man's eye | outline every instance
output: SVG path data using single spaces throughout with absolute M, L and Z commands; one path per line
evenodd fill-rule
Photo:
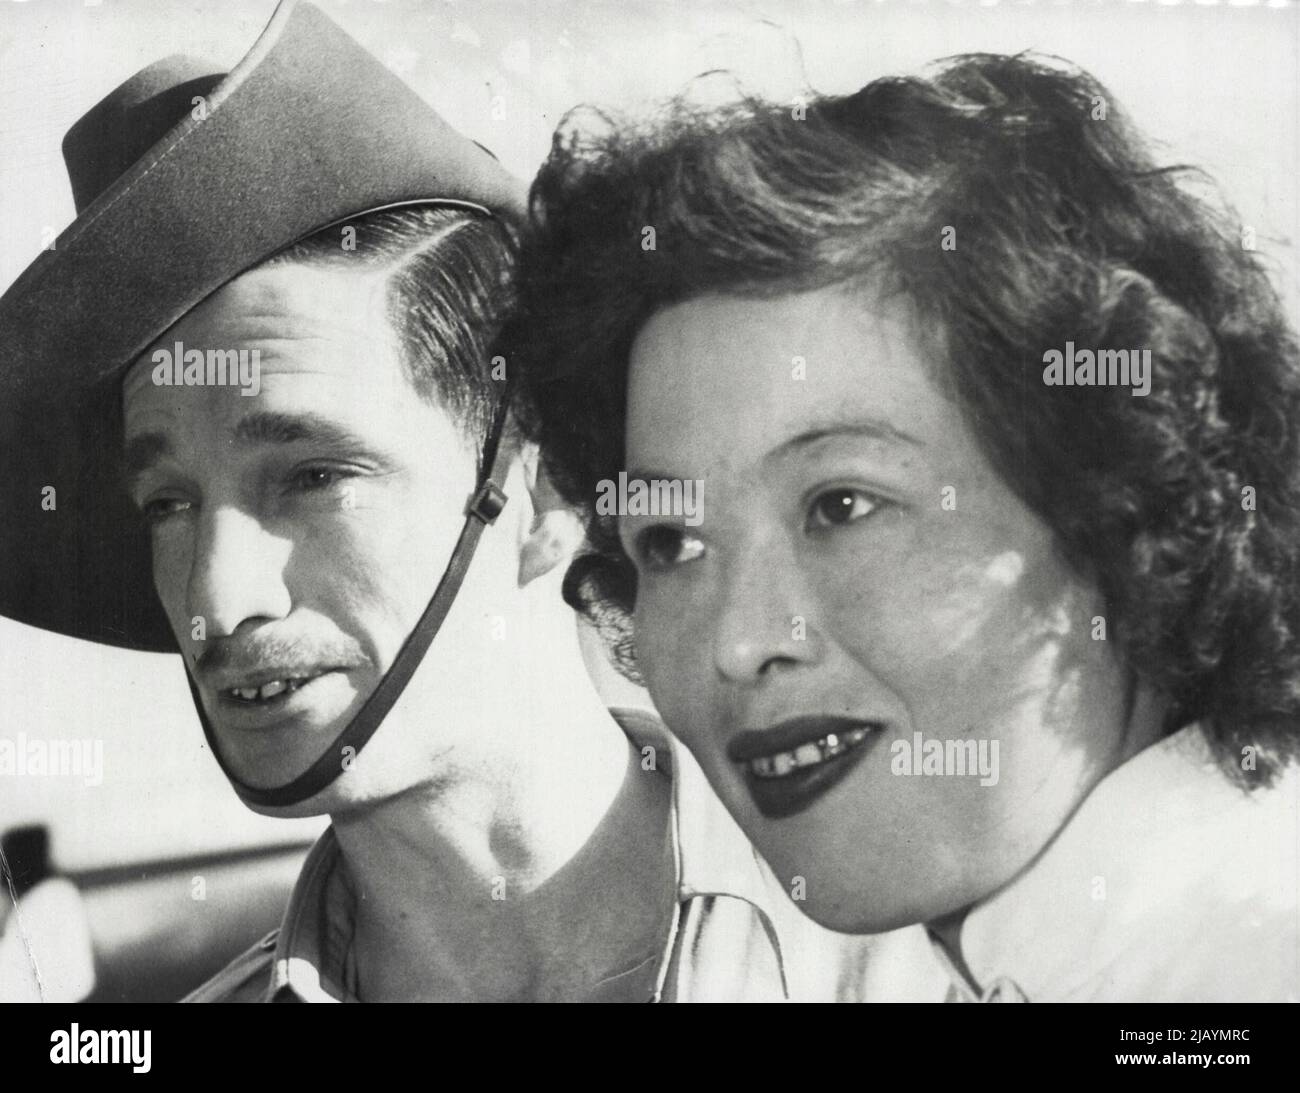
M 170 517 L 188 510 L 190 506 L 190 502 L 177 498 L 158 498 L 146 502 L 142 507 L 142 512 L 147 523 L 151 525 L 158 525 Z
M 346 478 L 351 477 L 349 473 L 334 467 L 320 466 L 309 466 L 298 470 L 292 477 L 292 484 L 295 488 L 307 492 L 311 492 L 328 490 Z
M 681 528 L 668 525 L 658 525 L 643 530 L 635 536 L 633 541 L 637 562 L 648 569 L 668 569 L 696 559 L 703 554 L 704 547 L 701 541 Z
M 809 510 L 807 525 L 809 529 L 814 529 L 848 525 L 869 516 L 879 505 L 879 500 L 864 491 L 848 488 L 838 488 L 818 494 L 813 500 Z

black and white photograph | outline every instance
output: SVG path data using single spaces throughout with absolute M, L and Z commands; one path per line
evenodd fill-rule
M 1292 0 L 540 0 L 0 0 L 0 1002 L 73 1004 L 22 1027 L 32 1060 L 142 1074 L 201 1022 L 125 1004 L 188 1002 L 873 1002 L 886 1030 L 926 1012 L 900 1003 L 1094 1003 L 1062 1046 L 1119 1069 L 1248 1067 L 1265 1059 L 1256 1005 L 1300 1001 L 1300 11 Z

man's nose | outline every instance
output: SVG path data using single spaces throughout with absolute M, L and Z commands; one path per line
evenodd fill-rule
M 753 543 L 723 566 L 723 594 L 714 624 L 713 654 L 717 671 L 727 680 L 742 685 L 756 684 L 773 671 L 815 662 L 821 654 L 822 639 L 813 622 L 815 606 L 798 571 L 792 551 L 787 543 Z
M 188 589 L 189 615 L 203 617 L 208 637 L 230 636 L 245 621 L 256 619 L 278 619 L 287 616 L 292 605 L 284 577 L 291 545 L 284 539 L 271 534 L 255 517 L 231 505 L 209 508 L 200 519 Z

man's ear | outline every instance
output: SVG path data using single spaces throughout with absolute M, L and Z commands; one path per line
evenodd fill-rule
M 533 514 L 531 525 L 520 546 L 518 584 L 521 588 L 561 566 L 566 566 L 585 538 L 585 530 L 581 517 L 567 504 L 554 487 L 542 465 L 536 444 L 528 443 L 521 448 L 520 459 L 529 491 Z

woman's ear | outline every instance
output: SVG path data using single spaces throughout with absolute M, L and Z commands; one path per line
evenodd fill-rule
M 584 531 L 581 521 L 574 512 L 562 508 L 536 514 L 532 531 L 521 548 L 518 583 L 521 588 L 558 567 L 566 566 L 583 541 Z
M 520 455 L 534 515 L 529 529 L 520 545 L 518 583 L 521 588 L 561 566 L 566 566 L 585 538 L 585 529 L 581 518 L 556 491 L 540 461 L 536 445 L 531 443 L 524 446 Z

